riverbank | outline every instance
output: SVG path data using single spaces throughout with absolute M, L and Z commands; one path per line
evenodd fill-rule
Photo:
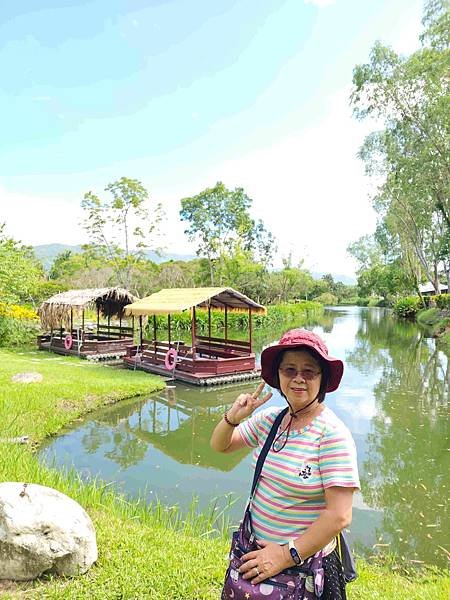
M 0 350 L 0 438 L 30 436 L 31 444 L 25 445 L 9 444 L 1 447 L 0 480 L 35 482 L 57 488 L 79 502 L 90 514 L 97 532 L 100 560 L 85 576 L 67 580 L 55 578 L 24 584 L 0 583 L 1 598 L 54 599 L 127 599 L 210 600 L 219 598 L 229 541 L 218 533 L 227 529 L 227 521 L 212 508 L 210 512 L 199 515 L 194 512 L 182 518 L 176 509 L 156 506 L 151 509 L 136 502 L 128 502 L 101 483 L 84 484 L 74 472 L 63 472 L 48 468 L 38 462 L 33 450 L 47 436 L 52 435 L 82 415 L 100 406 L 137 395 L 148 394 L 163 387 L 162 380 L 145 373 L 113 369 L 72 358 L 34 352 L 20 353 Z M 450 579 L 434 570 L 428 570 L 420 575 L 403 576 L 393 565 L 377 566 L 358 560 L 359 579 L 349 587 L 349 600 L 363 599 L 444 599 L 450 595 Z M 33 370 L 43 375 L 42 383 L 26 384 L 11 383 L 11 378 L 15 373 Z
M 446 353 L 450 354 L 450 310 L 444 310 L 437 308 L 429 308 L 418 311 L 416 315 L 416 320 L 421 326 L 426 327 L 437 340 L 439 345 Z

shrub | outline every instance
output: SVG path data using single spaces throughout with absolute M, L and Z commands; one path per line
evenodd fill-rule
M 450 294 L 438 294 L 440 295 L 435 295 L 431 297 L 431 301 L 439 308 L 443 310 L 450 310 Z
M 295 320 L 300 322 L 320 317 L 323 313 L 323 304 L 313 301 L 301 301 L 297 303 L 290 303 L 268 306 L 266 315 L 256 314 L 252 316 L 252 324 L 255 329 L 291 323 Z M 227 325 L 229 329 L 240 329 L 247 330 L 249 326 L 248 312 L 229 311 L 227 318 Z M 171 315 L 171 328 L 173 332 L 189 331 L 191 327 L 191 313 L 187 311 L 180 314 Z M 225 325 L 225 316 L 223 311 L 217 310 L 211 310 L 211 330 L 222 330 Z M 200 309 L 196 309 L 196 323 L 198 331 L 206 332 L 208 328 L 208 311 Z M 167 316 L 157 316 L 157 330 L 167 329 Z M 151 337 L 153 330 L 153 320 L 150 316 L 145 335 Z
M 36 320 L 19 319 L 6 316 L 0 316 L 0 347 L 5 346 L 19 346 L 34 343 L 39 330 L 39 326 Z
M 414 318 L 417 312 L 421 307 L 421 302 L 419 297 L 415 296 L 410 296 L 408 297 L 400 298 L 395 302 L 393 306 L 393 310 L 396 315 L 401 318 Z
M 358 297 L 357 300 L 356 305 L 358 306 L 362 306 L 364 307 L 369 305 L 369 298 Z
M 322 303 L 320 304 L 329 305 L 337 305 L 338 301 L 338 298 L 334 295 L 328 292 L 324 292 L 315 298 L 315 301 Z
M 9 305 L 5 303 L 0 302 L 0 317 L 9 317 L 15 319 L 24 320 L 38 321 L 38 316 L 35 310 L 25 307 L 17 305 Z
M 436 325 L 441 319 L 438 308 L 430 308 L 428 309 L 424 309 L 419 311 L 416 316 L 417 321 L 422 325 L 430 327 Z

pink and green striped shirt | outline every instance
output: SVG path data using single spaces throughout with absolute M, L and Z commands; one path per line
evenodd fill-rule
M 270 449 L 265 460 L 251 509 L 253 528 L 257 538 L 273 541 L 282 544 L 288 539 L 297 537 L 315 521 L 325 507 L 324 489 L 334 486 L 360 488 L 357 465 L 355 444 L 349 430 L 329 408 L 325 407 L 321 414 L 314 418 L 310 425 L 299 431 L 290 431 L 287 443 L 279 453 Z M 238 430 L 245 444 L 256 449 L 253 454 L 253 467 L 255 467 L 257 458 L 276 416 L 280 411 L 281 407 L 271 407 L 255 414 L 239 426 Z

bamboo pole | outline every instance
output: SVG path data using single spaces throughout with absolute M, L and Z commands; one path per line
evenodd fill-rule
M 252 353 L 252 310 L 253 309 L 249 308 L 249 339 L 250 349 L 250 353 Z

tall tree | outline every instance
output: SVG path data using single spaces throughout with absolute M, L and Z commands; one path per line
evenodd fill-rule
M 405 255 L 414 253 L 425 275 L 438 291 L 438 270 L 442 268 L 450 282 L 450 260 L 442 257 L 443 241 L 450 227 L 450 178 L 449 79 L 450 54 L 448 37 L 449 11 L 449 0 L 430 0 L 426 3 L 423 22 L 425 29 L 421 37 L 422 48 L 408 57 L 402 57 L 378 42 L 373 46 L 369 63 L 357 66 L 354 71 L 351 101 L 357 118 L 362 119 L 372 117 L 383 124 L 384 128 L 368 136 L 360 152 L 368 173 L 382 179 L 374 199 L 374 206 L 383 222 L 398 239 Z
M 224 256 L 232 256 L 238 251 L 250 252 L 264 263 L 270 262 L 271 256 L 274 251 L 274 238 L 265 228 L 262 221 L 256 221 L 249 215 L 252 201 L 241 187 L 229 191 L 222 182 L 218 182 L 213 188 L 207 188 L 195 196 L 182 199 L 181 204 L 180 216 L 182 221 L 186 221 L 189 225 L 185 232 L 191 241 L 197 241 L 197 255 L 206 257 L 209 262 L 211 284 L 215 284 L 214 262 L 219 263 L 219 268 Z
M 159 226 L 163 217 L 162 205 L 157 203 L 151 212 L 147 205 L 149 195 L 147 189 L 137 180 L 124 177 L 106 186 L 105 191 L 109 192 L 107 199 L 101 199 L 90 191 L 85 194 L 81 206 L 86 212 L 84 227 L 90 237 L 91 243 L 107 257 L 113 269 L 115 281 L 124 288 L 130 287 L 133 268 L 144 258 L 144 251 L 148 248 L 156 249 L 156 240 L 159 233 Z

